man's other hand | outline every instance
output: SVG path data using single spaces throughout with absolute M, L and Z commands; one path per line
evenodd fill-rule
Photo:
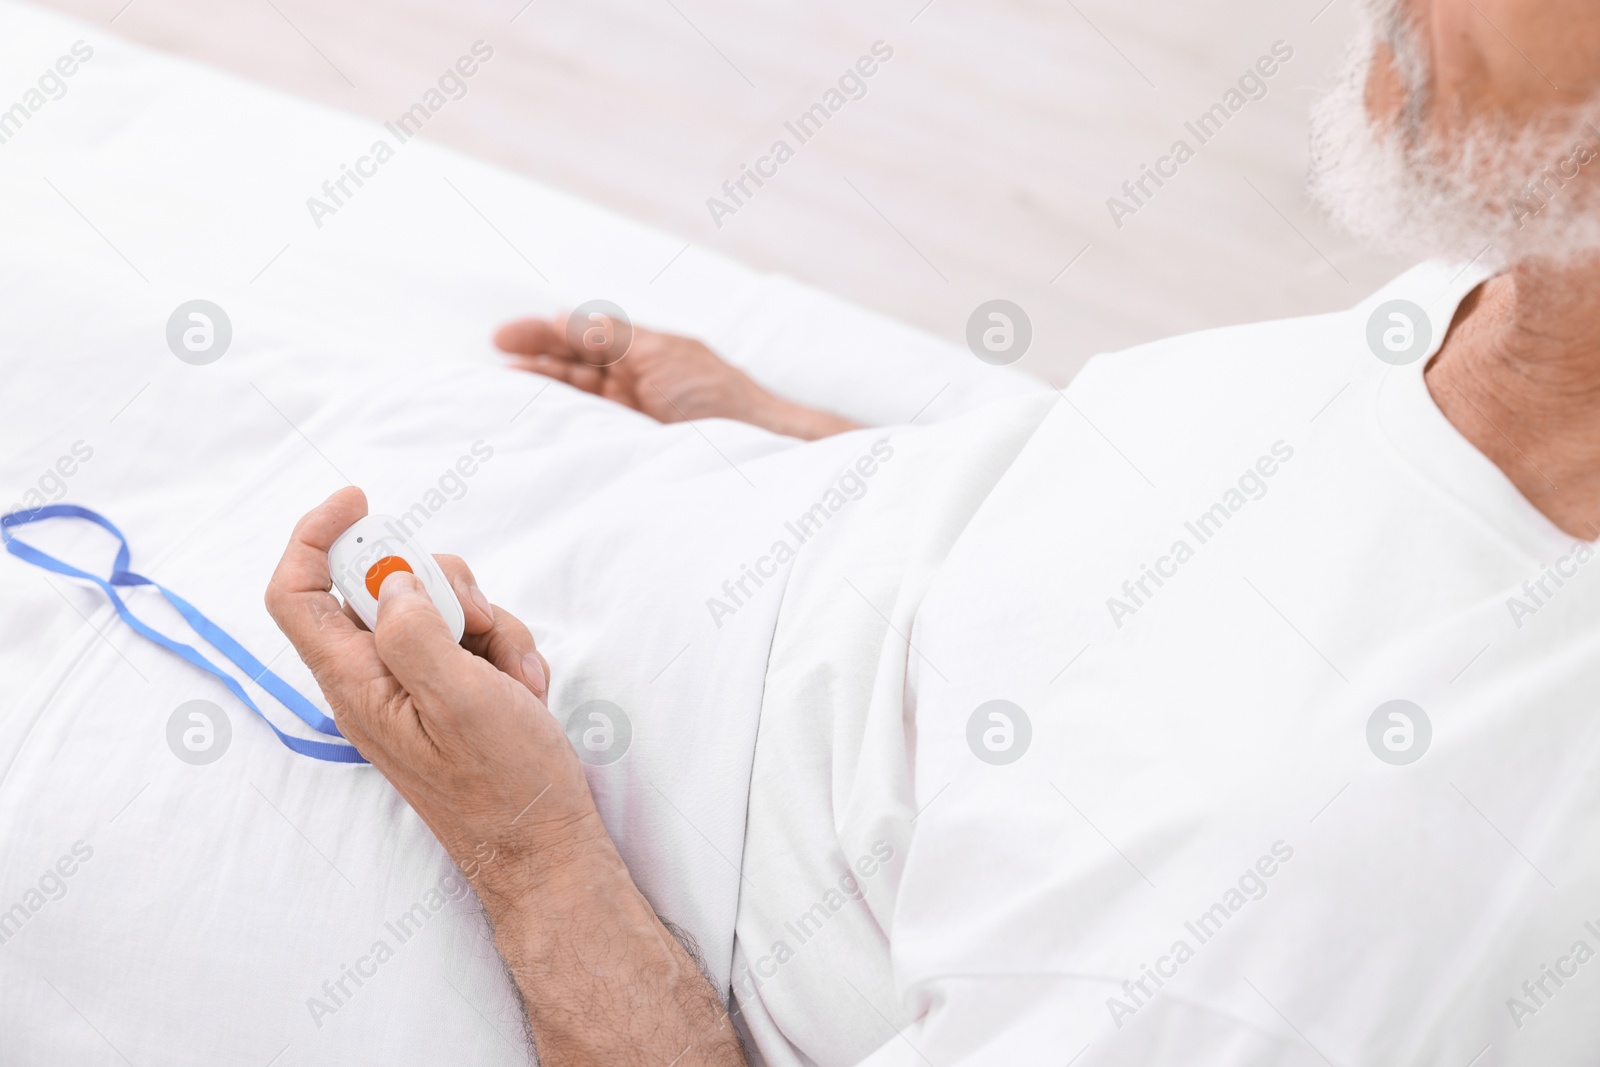
M 762 387 L 740 369 L 730 365 L 697 340 L 618 323 L 602 315 L 589 322 L 574 322 L 569 314 L 550 319 L 530 318 L 507 323 L 494 334 L 495 345 L 512 356 L 512 366 L 551 377 L 640 411 L 664 423 L 721 417 L 753 424 L 787 436 L 814 439 L 858 428 L 848 420 L 783 400 Z

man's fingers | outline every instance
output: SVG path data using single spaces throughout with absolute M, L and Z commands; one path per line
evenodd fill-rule
M 564 382 L 575 387 L 591 393 L 601 393 L 606 374 L 600 369 L 575 358 L 566 358 L 548 355 L 530 356 L 513 356 L 512 364 L 519 369 L 544 375 Z
M 565 315 L 553 319 L 539 318 L 528 318 L 514 321 L 501 326 L 495 333 L 493 339 L 496 346 L 505 352 L 522 355 L 546 354 L 570 357 L 574 355 L 567 341 L 565 333 Z
M 548 356 L 566 360 L 574 360 L 596 367 L 604 367 L 620 362 L 631 349 L 637 330 L 629 323 L 598 312 L 591 313 L 585 318 L 575 318 L 571 312 L 564 312 L 549 318 L 528 318 L 505 324 L 496 331 L 493 342 L 503 351 L 520 356 Z
M 446 576 L 465 614 L 465 634 L 478 634 L 488 632 L 494 624 L 493 610 L 486 596 L 478 586 L 470 567 L 458 556 L 447 554 L 435 554 L 434 558 Z
M 264 601 L 271 616 L 314 672 L 344 659 L 334 653 L 339 643 L 357 631 L 330 592 L 331 579 L 327 555 L 333 541 L 368 511 L 365 495 L 357 487 L 345 487 L 303 517 L 296 526 L 268 586 Z
M 487 660 L 499 670 L 520 681 L 542 700 L 548 692 L 549 671 L 548 662 L 537 650 L 531 633 L 519 619 L 504 610 L 491 605 L 465 561 L 455 555 L 435 555 L 435 559 L 448 578 L 466 613 L 465 636 L 462 643 L 468 650 Z
M 569 313 L 557 322 L 564 330 L 567 345 L 576 357 L 586 364 L 596 367 L 609 367 L 619 363 L 627 356 L 632 347 L 635 335 L 635 328 L 625 320 L 619 320 L 600 312 L 590 312 L 584 319 Z
M 537 650 L 531 633 L 519 619 L 504 610 L 491 605 L 465 561 L 455 555 L 435 555 L 435 559 L 448 578 L 465 611 L 467 620 L 462 644 L 470 651 L 486 660 L 500 671 L 521 682 L 541 700 L 548 692 L 549 669 L 547 661 Z
M 532 634 L 522 622 L 513 615 L 496 606 L 493 610 L 494 625 L 486 634 L 474 635 L 463 642 L 467 649 L 482 657 L 499 670 L 522 683 L 542 701 L 548 694 L 550 672 L 548 662 L 536 648 Z

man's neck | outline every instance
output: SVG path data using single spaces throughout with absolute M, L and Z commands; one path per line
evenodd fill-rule
M 1557 269 L 1537 264 L 1520 265 L 1480 286 L 1460 306 L 1441 349 L 1425 372 L 1432 398 L 1456 429 L 1499 467 L 1533 505 L 1567 533 L 1588 540 L 1600 539 L 1600 258 L 1580 266 Z

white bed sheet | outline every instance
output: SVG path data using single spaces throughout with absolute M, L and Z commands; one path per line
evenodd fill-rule
M 516 315 L 549 312 L 598 297 L 616 301 L 639 323 L 695 335 L 781 394 L 873 424 L 938 421 L 1001 397 L 1048 387 L 1033 378 L 986 365 L 938 339 L 784 278 L 765 275 L 557 191 L 413 138 L 336 214 L 315 227 L 305 202 L 386 132 L 380 125 L 304 102 L 120 41 L 104 29 L 10 0 L 0 0 L 0 68 L 9 74 L 0 107 L 7 107 L 81 40 L 95 53 L 0 149 L 0 263 L 8 277 L 1 493 L 18 500 L 76 440 L 109 439 L 119 413 L 162 397 L 138 392 L 171 360 L 162 341 L 165 317 L 184 300 L 208 298 L 228 310 L 241 339 L 259 324 L 338 356 L 324 370 L 341 382 L 367 364 L 497 364 L 489 338 L 493 326 Z M 79 340 L 64 331 L 107 313 L 98 302 L 115 294 L 138 320 L 104 335 L 102 357 L 62 395 L 45 392 L 62 378 L 48 362 Z M 14 665 L 37 658 L 28 636 L 43 637 L 37 610 L 24 628 L 0 619 L 0 690 L 13 695 Z M 47 263 L 57 263 L 72 284 L 55 286 L 33 274 Z
M 780 583 L 716 628 L 703 602 L 771 543 L 879 433 L 871 430 L 804 447 L 734 423 L 666 427 L 538 378 L 498 368 L 487 335 L 502 319 L 605 297 L 639 321 L 697 335 L 783 393 L 872 423 L 933 420 L 1042 386 L 789 281 L 765 277 L 559 193 L 415 140 L 319 230 L 303 202 L 382 133 L 380 128 L 121 43 L 103 30 L 7 1 L 0 4 L 1 109 L 82 40 L 94 55 L 1 146 L 0 489 L 8 506 L 32 491 L 101 509 L 130 536 L 136 568 L 188 596 L 303 689 L 315 688 L 260 606 L 260 594 L 293 519 L 347 479 L 366 487 L 377 511 L 409 510 L 479 441 L 494 453 L 431 513 L 422 534 L 431 549 L 466 555 L 490 595 L 527 619 L 554 665 L 557 715 L 594 696 L 614 700 L 634 716 L 628 770 L 590 775 L 604 813 L 651 902 L 698 937 L 715 979 L 727 983 L 751 737 Z M 447 901 L 401 946 L 383 925 L 453 882 L 450 860 L 374 771 L 319 764 L 290 754 L 218 685 L 123 628 L 99 595 L 0 556 L 0 915 L 22 902 L 28 917 L 0 943 L 0 1057 L 7 1063 L 523 1063 L 516 1009 L 471 897 Z M 207 368 L 180 363 L 164 346 L 165 321 L 176 305 L 199 296 L 222 305 L 234 325 L 233 348 Z M 178 703 L 198 696 L 228 708 L 234 747 L 211 767 L 188 767 L 166 749 L 165 722 Z M 396 954 L 332 1016 L 314 1020 L 308 1001 L 384 937 Z M 29 902 L 45 871 L 79 844 L 93 854 L 36 909 Z M 26 536 L 80 560 L 105 543 L 31 528 Z M 181 631 L 151 595 L 135 594 L 134 608 L 172 633 Z

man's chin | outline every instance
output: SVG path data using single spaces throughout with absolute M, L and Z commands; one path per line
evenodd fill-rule
M 1384 140 L 1364 125 L 1359 131 L 1322 121 L 1316 129 L 1310 193 L 1337 225 L 1377 249 L 1409 259 L 1479 260 L 1500 267 L 1533 260 L 1554 267 L 1590 264 L 1600 253 L 1600 138 L 1552 150 L 1549 145 L 1521 145 L 1515 137 L 1497 143 L 1480 133 L 1460 151 L 1429 156 L 1407 151 L 1393 139 Z M 1552 162 L 1532 174 L 1525 167 L 1541 150 Z
M 1518 264 L 1533 264 L 1550 271 L 1592 268 L 1600 258 L 1600 203 L 1557 207 L 1547 201 L 1541 210 L 1530 210 L 1524 218 L 1510 205 L 1477 198 L 1433 196 L 1424 188 L 1397 195 L 1390 194 L 1388 204 L 1377 205 L 1371 196 L 1347 202 L 1344 210 L 1333 213 L 1342 226 L 1377 249 L 1409 260 L 1440 259 L 1459 262 L 1476 261 L 1499 271 Z

